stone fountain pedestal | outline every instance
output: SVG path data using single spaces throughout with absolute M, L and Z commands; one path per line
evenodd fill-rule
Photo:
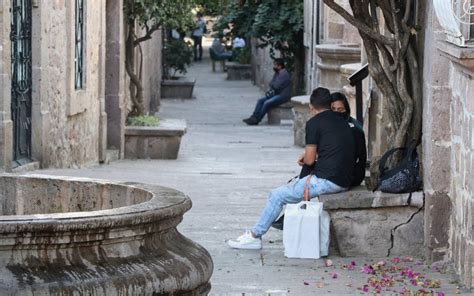
M 212 259 L 205 249 L 179 233 L 175 227 L 183 220 L 183 214 L 191 208 L 191 200 L 182 193 L 172 189 L 158 186 L 133 183 L 119 183 L 75 178 L 35 176 L 17 176 L 5 175 L 0 177 L 0 281 L 0 295 L 197 295 L 206 295 L 210 290 L 210 279 L 213 269 Z

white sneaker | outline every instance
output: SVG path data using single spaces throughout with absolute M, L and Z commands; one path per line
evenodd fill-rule
M 246 249 L 257 250 L 262 248 L 261 238 L 254 238 L 250 231 L 246 231 L 245 233 L 240 236 L 235 240 L 228 240 L 227 243 L 231 248 L 240 249 Z

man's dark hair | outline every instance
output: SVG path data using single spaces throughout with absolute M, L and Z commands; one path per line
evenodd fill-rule
M 279 58 L 278 58 L 274 60 L 274 64 L 279 65 L 277 66 L 281 66 L 282 69 L 285 68 L 285 61 L 283 59 Z
M 310 102 L 313 107 L 320 110 L 331 109 L 331 105 L 332 101 L 330 92 L 327 88 L 319 87 L 314 90 L 313 91 L 310 98 Z
M 335 92 L 331 94 L 332 102 L 341 101 L 342 101 L 345 108 L 347 117 L 349 117 L 351 113 L 351 111 L 349 103 L 346 96 L 342 93 L 340 92 Z

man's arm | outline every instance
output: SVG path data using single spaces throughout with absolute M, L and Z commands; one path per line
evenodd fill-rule
M 289 75 L 285 74 L 279 74 L 275 76 L 270 85 L 272 89 L 274 89 L 277 93 L 281 91 L 287 87 L 291 82 Z
M 317 149 L 316 145 L 306 145 L 304 153 L 299 156 L 297 163 L 301 166 L 305 165 L 310 166 L 314 165 L 315 162 L 317 158 Z
M 309 166 L 315 165 L 314 164 L 317 158 L 317 149 L 316 145 L 306 145 L 305 148 L 304 160 L 304 164 L 305 164 Z

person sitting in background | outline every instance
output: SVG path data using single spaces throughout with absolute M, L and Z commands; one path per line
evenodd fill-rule
M 237 36 L 237 37 L 234 38 L 232 42 L 232 48 L 235 49 L 240 48 L 244 48 L 246 45 L 246 43 L 244 39 Z
M 365 178 L 367 157 L 366 147 L 366 143 L 364 131 L 361 123 L 356 119 L 350 116 L 351 112 L 350 106 L 347 99 L 345 95 L 339 92 L 331 93 L 332 102 L 331 107 L 332 111 L 339 113 L 344 119 L 346 119 L 351 129 L 355 144 L 355 158 L 354 175 L 353 180 L 351 186 L 359 186 Z
M 226 51 L 226 50 L 222 43 L 222 37 L 220 36 L 215 38 L 214 38 L 211 48 L 216 56 L 218 60 L 230 59 L 234 56 L 233 55 L 232 51 Z
M 292 88 L 292 84 L 291 77 L 288 71 L 286 70 L 284 60 L 282 59 L 275 59 L 273 69 L 275 73 L 271 82 L 270 83 L 270 89 L 265 93 L 265 97 L 263 97 L 258 100 L 253 113 L 249 118 L 243 119 L 244 122 L 249 125 L 258 125 L 265 115 L 269 110 L 290 101 L 291 97 Z

